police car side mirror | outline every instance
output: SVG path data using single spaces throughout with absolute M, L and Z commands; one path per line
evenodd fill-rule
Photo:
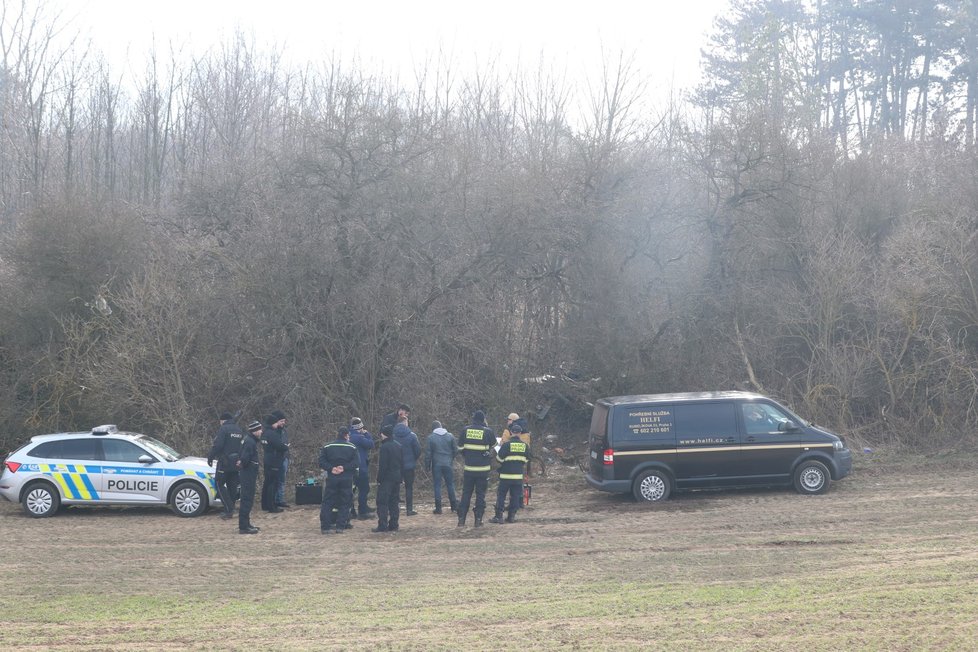
M 154 458 L 147 454 L 139 455 L 138 462 L 144 464 L 150 464 L 155 462 Z

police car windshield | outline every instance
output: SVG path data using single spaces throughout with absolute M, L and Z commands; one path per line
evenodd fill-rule
M 144 435 L 140 435 L 139 438 L 140 443 L 162 458 L 169 462 L 175 461 L 183 457 L 181 454 L 166 444 L 149 436 Z

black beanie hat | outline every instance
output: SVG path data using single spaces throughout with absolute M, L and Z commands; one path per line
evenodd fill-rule
M 281 420 L 286 418 L 286 415 L 280 410 L 274 410 L 270 415 L 270 423 L 274 423 Z
M 485 413 L 481 410 L 476 410 L 473 415 L 473 423 L 485 423 Z
M 221 413 L 219 420 L 224 421 L 231 420 L 234 418 L 233 416 L 230 412 L 226 411 Z
M 380 433 L 388 437 L 392 437 L 393 433 L 393 426 L 389 424 L 386 424 L 381 427 Z

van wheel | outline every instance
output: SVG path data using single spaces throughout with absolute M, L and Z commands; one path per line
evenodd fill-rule
M 823 463 L 813 460 L 809 460 L 799 465 L 796 469 L 794 475 L 794 486 L 799 493 L 812 495 L 825 493 L 829 486 L 831 477 L 827 468 Z
M 643 473 L 637 478 L 633 486 L 633 493 L 637 501 L 644 501 L 655 502 L 667 500 L 671 493 L 671 480 L 665 473 L 657 470 L 652 470 Z

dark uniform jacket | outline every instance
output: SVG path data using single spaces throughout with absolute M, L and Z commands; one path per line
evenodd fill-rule
M 244 434 L 241 428 L 231 419 L 222 424 L 217 433 L 207 458 L 209 463 L 216 459 L 218 463 L 218 470 L 236 470 L 236 463 L 239 459 L 244 438 Z
M 359 471 L 360 457 L 356 446 L 345 440 L 337 440 L 327 444 L 321 448 L 319 456 L 319 466 L 326 471 L 327 477 L 334 478 L 352 479 Z M 343 466 L 343 472 L 337 476 L 332 473 L 332 469 L 337 466 Z
M 282 430 L 269 427 L 263 430 L 263 435 L 261 441 L 265 449 L 264 460 L 264 465 L 266 469 L 281 469 L 283 461 L 288 450 L 288 444 L 284 441 Z
M 250 467 L 259 465 L 259 451 L 258 446 L 259 440 L 249 433 L 244 439 L 241 449 L 240 457 L 241 469 L 242 471 Z
M 461 447 L 463 452 L 464 472 L 482 472 L 487 473 L 491 470 L 490 457 L 490 452 L 496 441 L 493 431 L 483 424 L 474 424 L 467 427 L 461 438 Z
M 396 484 L 402 482 L 402 471 L 403 455 L 401 445 L 392 439 L 387 439 L 381 445 L 379 449 L 379 458 L 377 480 L 380 484 L 392 483 Z
M 497 461 L 500 462 L 499 473 L 500 480 L 522 480 L 524 476 L 526 464 L 528 460 L 528 456 L 529 448 L 527 444 L 519 439 L 519 436 L 514 434 L 508 442 L 502 444 L 497 454 Z

